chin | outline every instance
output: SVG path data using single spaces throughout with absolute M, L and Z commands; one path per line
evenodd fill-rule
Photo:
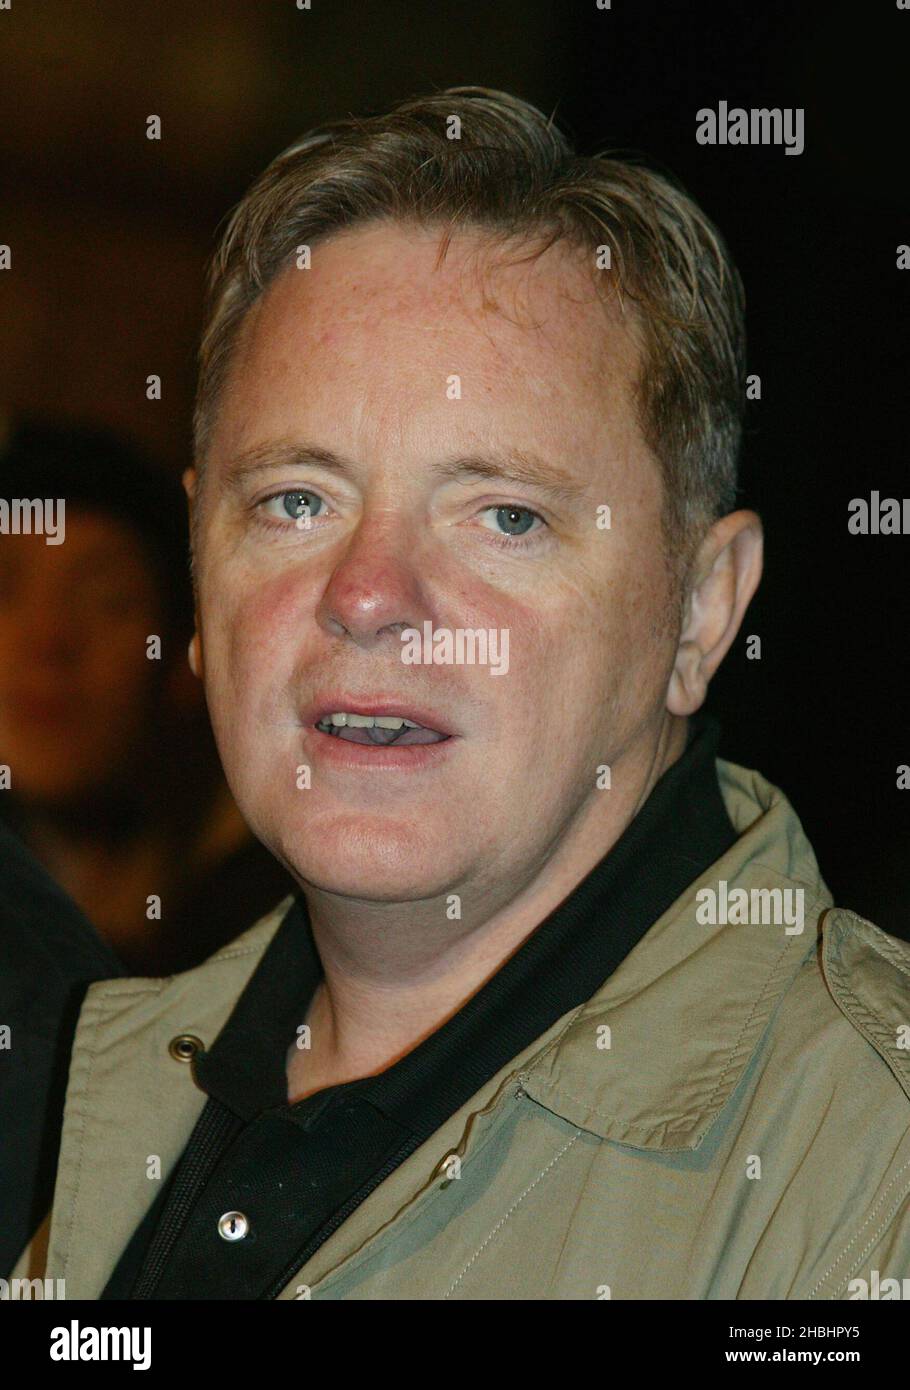
M 302 863 L 299 858 L 293 867 L 296 877 L 307 887 L 339 896 L 374 902 L 400 903 L 430 899 L 445 895 L 455 875 L 445 877 L 445 882 L 440 881 L 439 865 L 420 869 L 411 864 L 397 870 L 381 864 Z
M 448 862 L 447 851 L 451 851 L 451 841 L 442 835 L 436 844 L 424 838 L 419 846 L 414 834 L 404 834 L 401 829 L 383 835 L 381 830 L 361 828 L 353 834 L 336 823 L 302 831 L 291 839 L 283 834 L 273 851 L 303 885 L 328 893 L 373 901 L 406 902 L 435 897 L 450 892 L 450 885 L 461 878 L 462 866 Z

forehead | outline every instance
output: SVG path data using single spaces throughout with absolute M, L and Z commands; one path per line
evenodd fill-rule
M 633 432 L 632 392 L 639 358 L 633 328 L 614 302 L 598 296 L 593 253 L 558 242 L 537 256 L 528 242 L 494 242 L 483 230 L 457 232 L 444 248 L 440 229 L 383 221 L 339 233 L 312 247 L 311 269 L 286 268 L 263 293 L 246 316 L 235 343 L 213 436 L 213 455 L 291 430 L 303 409 L 317 426 L 324 409 L 333 412 L 333 427 L 350 430 L 353 420 L 338 420 L 338 393 L 350 396 L 357 425 L 363 435 L 418 434 L 430 414 L 435 422 L 453 399 L 463 404 L 457 427 L 480 436 L 506 428 L 565 449 L 567 427 L 577 447 L 620 446 Z M 364 437 L 350 447 L 375 442 Z

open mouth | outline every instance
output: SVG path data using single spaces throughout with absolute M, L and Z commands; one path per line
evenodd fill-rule
M 424 745 L 446 741 L 450 736 L 402 717 L 392 716 L 371 716 L 345 712 L 340 712 L 322 716 L 314 726 L 321 732 L 340 739 L 357 744 L 387 747 L 391 745 L 400 746 Z

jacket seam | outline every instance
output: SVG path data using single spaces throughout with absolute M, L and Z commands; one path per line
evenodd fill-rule
M 785 882 L 794 884 L 806 890 L 810 895 L 811 902 L 809 912 L 810 914 L 818 903 L 832 896 L 817 873 L 812 881 L 801 877 L 795 871 L 782 872 L 781 869 L 760 859 L 748 860 L 748 867 L 766 870 Z
M 867 1257 L 875 1247 L 891 1223 L 895 1215 L 899 1210 L 910 1192 L 910 1185 L 901 1194 L 878 1230 L 870 1240 L 859 1258 L 853 1266 L 853 1270 L 861 1267 Z M 847 1283 L 848 1279 L 841 1281 Z
M 260 944 L 239 949 L 226 949 L 209 958 L 209 960 L 206 964 L 211 965 L 221 961 L 238 958 L 249 955 L 262 954 L 264 950 L 264 946 L 261 942 Z M 265 942 L 266 947 L 270 942 Z M 179 978 L 175 976 L 170 978 Z
M 868 943 L 874 950 L 910 980 L 910 968 L 901 958 L 899 951 L 893 947 L 877 943 L 873 940 Z
M 861 936 L 863 944 L 896 968 L 910 979 L 910 968 L 902 958 L 903 950 L 900 944 L 893 944 L 883 932 L 872 923 L 866 924 L 873 928 L 876 934 L 869 937 Z M 859 918 L 857 914 L 850 914 L 858 917 L 858 921 L 867 922 L 865 918 Z M 879 934 L 884 935 L 884 940 L 880 941 L 877 939 Z
M 890 1035 L 883 1027 L 881 1018 L 870 1010 L 868 1006 L 862 1001 L 858 997 L 837 968 L 835 968 L 838 984 L 843 994 L 851 1003 L 855 1012 L 861 1020 L 870 1034 L 878 1040 L 883 1050 L 890 1053 Z
M 875 1217 L 877 1211 L 887 1199 L 889 1193 L 904 1172 L 910 1168 L 909 1158 L 896 1173 L 848 1244 L 810 1292 L 808 1298 L 812 1300 L 824 1284 L 833 1274 L 839 1264 L 848 1257 L 851 1248 L 862 1235 L 863 1231 Z M 857 1259 L 852 1268 L 860 1267 L 867 1254 L 874 1246 L 879 1239 L 910 1190 L 908 1187 L 902 1193 L 896 1205 L 889 1213 L 884 1222 L 865 1249 Z
M 96 982 L 104 987 L 96 990 L 96 998 L 103 998 L 112 1000 L 131 999 L 152 996 L 161 996 L 182 975 L 178 974 L 153 980 L 134 989 L 120 989 L 115 987 L 121 983 L 126 984 L 128 980 L 115 980 Z M 182 974 L 195 974 L 197 978 L 210 966 L 216 963 L 262 953 L 263 947 L 259 945 L 235 950 L 227 949 L 211 957 L 202 965 Z
M 162 993 L 162 987 L 153 985 L 133 990 L 97 990 L 96 999 L 114 1000 L 135 998 Z
M 503 1117 L 497 1114 L 509 1100 L 516 1082 L 520 1083 L 519 1073 L 511 1072 L 497 1088 L 488 1101 L 465 1117 L 459 1137 L 447 1147 L 442 1159 L 434 1161 L 430 1173 L 409 1196 L 403 1196 L 396 1210 L 378 1229 L 371 1231 L 349 1255 L 341 1256 L 310 1287 L 315 1292 L 343 1273 L 354 1272 L 370 1259 L 380 1244 L 391 1232 L 402 1233 L 421 1217 L 425 1209 L 438 1193 L 441 1164 L 446 1157 L 456 1155 L 463 1160 L 462 1173 L 479 1157 L 498 1133 L 498 1123 Z M 470 1139 L 470 1132 L 483 1116 L 492 1120 L 468 1155 L 462 1146 Z M 285 1288 L 295 1284 L 307 1266 L 305 1263 Z M 426 1142 L 435 1141 L 438 1130 Z
M 907 1094 L 906 1088 L 901 1081 L 901 1076 L 895 1074 L 895 1067 L 902 1075 L 904 1071 L 903 1059 L 892 1057 L 892 1038 L 881 1017 L 872 1011 L 866 1003 L 858 997 L 848 981 L 839 958 L 827 957 L 827 964 L 842 996 L 851 1005 L 851 1020 L 860 1025 L 860 1030 L 892 1072 L 902 1089 Z M 909 977 L 910 972 L 904 971 Z
M 560 1149 L 530 1183 L 496 1224 L 481 1243 L 443 1296 L 445 1300 L 454 1292 L 458 1285 L 487 1246 L 498 1234 L 517 1208 L 530 1193 L 563 1156 L 577 1141 L 581 1136 L 582 1130 L 578 1129 L 571 1139 Z
M 648 1126 L 631 1123 L 624 1125 L 623 1135 L 636 1134 L 644 1138 L 652 1136 L 659 1130 L 666 1138 L 690 1131 L 692 1127 L 692 1118 L 684 1116 L 677 1122 Z M 569 1091 L 563 1086 L 559 1086 L 557 1095 L 548 1098 L 556 1102 L 563 1097 L 577 1102 L 586 1108 L 587 1113 L 612 1123 L 617 1119 L 616 1115 L 597 1109 L 590 1104 L 590 1099 Z M 565 1121 L 583 1129 L 579 1122 L 564 1115 L 552 1106 L 546 1105 L 529 1091 L 529 1098 L 537 1105 L 556 1114 Z M 620 1143 L 625 1142 L 616 1136 L 597 1135 L 601 1139 L 605 1138 Z M 701 1118 L 700 1114 L 693 1118 Z
M 579 1016 L 591 1001 L 587 1000 L 577 1007 L 571 1014 L 562 1028 L 539 1053 L 535 1054 L 528 1060 L 527 1069 L 522 1069 L 518 1074 L 518 1079 L 522 1084 L 529 1081 L 549 1054 L 559 1045 L 564 1037 L 574 1025 Z

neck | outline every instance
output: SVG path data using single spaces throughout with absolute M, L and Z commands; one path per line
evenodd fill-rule
M 289 1070 L 297 1098 L 323 1086 L 382 1071 L 442 1025 L 489 979 L 535 929 L 597 865 L 636 816 L 660 777 L 681 755 L 686 745 L 686 722 L 667 717 L 649 747 L 613 765 L 614 789 L 608 798 L 597 793 L 584 802 L 553 845 L 534 848 L 528 862 L 503 869 L 492 864 L 483 883 L 451 888 L 461 896 L 462 918 L 450 921 L 443 898 L 401 903 L 371 903 L 307 889 L 307 906 L 325 977 L 310 1007 L 311 1049 L 294 1057 Z

